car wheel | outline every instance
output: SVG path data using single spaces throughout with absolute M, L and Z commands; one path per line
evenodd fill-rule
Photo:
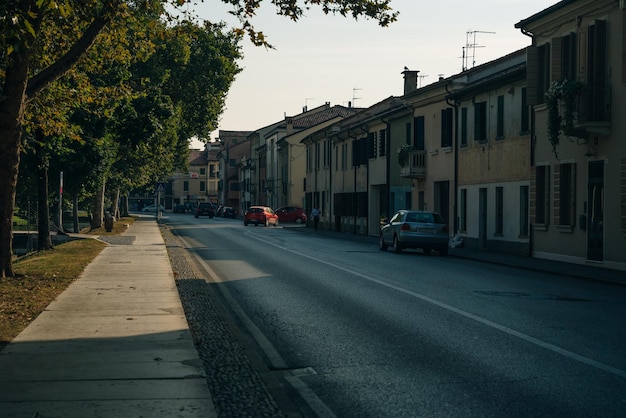
M 199 215 L 195 215 L 195 218 L 199 218 Z
M 244 226 L 248 226 L 248 222 L 245 222 L 244 220 Z
M 267 219 L 266 217 L 264 224 L 265 227 L 268 227 L 269 224 Z
M 276 219 L 274 225 L 274 227 L 278 227 L 279 225 L 279 221 L 280 220 Z
M 302 224 L 303 222 L 302 218 L 296 218 L 295 223 L 298 224 Z
M 379 249 L 382 251 L 386 251 L 388 247 L 386 243 L 385 244 L 383 236 L 384 235 L 380 234 L 379 241 Z
M 441 247 L 439 250 L 439 255 L 442 256 L 447 256 L 448 254 L 448 248 L 446 245 L 445 247 Z
M 394 250 L 395 253 L 399 253 L 402 252 L 402 247 L 397 237 L 398 236 L 394 236 L 393 246 Z

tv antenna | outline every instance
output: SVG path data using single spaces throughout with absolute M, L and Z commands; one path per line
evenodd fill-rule
M 476 36 L 478 33 L 487 34 L 494 34 L 497 32 L 483 31 L 466 31 L 466 43 L 463 48 L 462 61 L 462 71 L 466 71 L 468 68 L 468 61 L 471 57 L 472 63 L 472 67 L 474 67 L 476 63 L 475 56 L 476 58 L 476 48 L 482 48 L 486 46 L 482 45 L 478 45 L 476 42 Z
M 356 92 L 359 91 L 364 90 L 361 88 L 354 87 L 353 89 L 352 106 L 356 108 L 355 103 L 356 100 L 361 99 L 361 97 L 356 97 Z
M 419 80 L 419 87 L 423 86 L 422 85 L 422 79 L 426 77 L 428 77 L 428 75 L 420 75 L 418 76 Z
M 303 109 L 305 113 L 308 109 L 308 101 L 313 100 L 316 98 L 312 98 L 308 97 L 309 98 L 305 98 L 305 104 Z

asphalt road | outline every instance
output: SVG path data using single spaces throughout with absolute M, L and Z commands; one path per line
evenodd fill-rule
M 261 347 L 268 369 L 283 372 L 288 383 L 315 415 L 340 417 L 561 416 L 624 416 L 626 409 L 626 288 L 448 257 L 440 257 L 409 250 L 401 254 L 380 251 L 372 240 L 342 240 L 296 233 L 283 228 L 244 226 L 240 220 L 194 218 L 187 215 L 170 215 L 166 221 L 194 253 L 238 320 L 236 325 Z

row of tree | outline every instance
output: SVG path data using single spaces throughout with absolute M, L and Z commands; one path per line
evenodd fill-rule
M 0 278 L 13 277 L 12 258 L 12 222 L 16 204 L 39 200 L 39 249 L 50 248 L 48 173 L 64 171 L 64 193 L 71 196 L 74 209 L 81 202 L 89 202 L 93 228 L 101 226 L 104 214 L 105 196 L 111 193 L 110 202 L 115 202 L 128 191 L 150 185 L 187 164 L 189 139 L 193 137 L 206 138 L 215 129 L 229 88 L 240 69 L 236 63 L 241 57 L 240 42 L 245 34 L 257 45 L 268 45 L 262 32 L 257 32 L 249 21 L 262 2 L 257 0 L 220 0 L 233 6 L 232 14 L 239 18 L 240 28 L 227 29 L 224 24 L 199 23 L 174 8 L 188 5 L 190 0 L 4 0 L 0 9 Z M 272 0 L 278 14 L 297 20 L 310 5 L 318 5 L 327 13 L 370 17 L 385 26 L 397 18 L 385 0 L 301 0 Z

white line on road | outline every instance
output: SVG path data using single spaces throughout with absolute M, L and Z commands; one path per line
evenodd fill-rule
M 295 250 L 273 243 L 265 239 L 258 238 L 251 234 L 247 237 L 256 239 L 280 249 L 309 259 L 326 265 L 388 288 L 416 298 L 462 316 L 521 339 L 525 341 L 563 356 L 595 368 L 615 375 L 626 379 L 626 371 L 614 367 L 583 356 L 505 326 L 441 302 L 419 293 L 408 290 L 367 275 L 318 258 L 314 256 Z

